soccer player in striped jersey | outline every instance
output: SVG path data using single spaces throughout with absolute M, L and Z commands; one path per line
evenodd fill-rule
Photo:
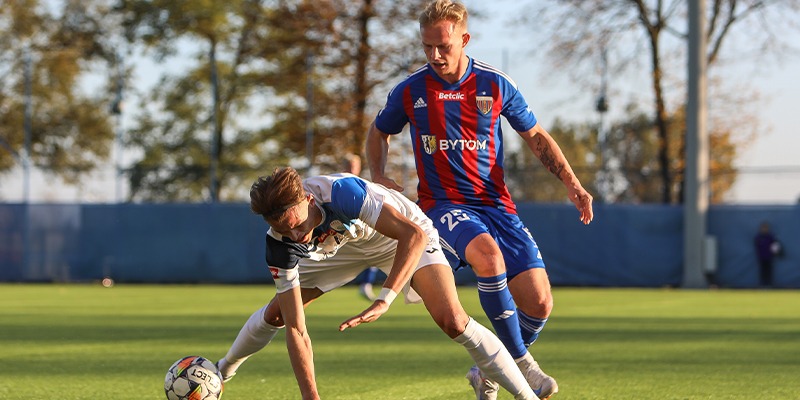
M 286 343 L 290 359 L 303 400 L 319 399 L 315 376 L 311 343 L 306 327 L 304 307 L 325 293 L 347 284 L 367 266 L 376 266 L 388 274 L 379 296 L 366 310 L 339 325 L 339 331 L 376 320 L 385 313 L 398 293 L 403 292 L 407 302 L 422 302 L 438 326 L 454 341 L 462 345 L 476 363 L 518 399 L 533 400 L 535 395 L 502 342 L 489 330 L 468 316 L 458 300 L 453 274 L 440 246 L 436 229 L 418 206 L 399 193 L 346 173 L 312 177 L 303 181 L 293 168 L 278 168 L 270 176 L 258 178 L 250 190 L 252 212 L 262 216 L 270 226 L 266 236 L 266 261 L 276 284 L 276 295 L 267 305 L 253 313 L 241 329 L 225 357 L 216 362 L 225 382 L 229 381 L 246 359 L 270 343 L 279 330 L 286 326 Z
M 544 327 L 553 306 L 550 284 L 540 252 L 528 229 L 521 222 L 504 180 L 501 116 L 518 132 L 533 153 L 566 187 L 568 197 L 577 208 L 582 222 L 587 225 L 593 218 L 592 197 L 582 186 L 556 142 L 539 123 L 512 79 L 496 68 L 467 56 L 464 49 L 471 37 L 467 30 L 467 10 L 463 4 L 446 0 L 435 0 L 426 7 L 419 17 L 421 41 L 428 63 L 391 89 L 385 105 L 376 117 L 367 135 L 368 165 L 374 182 L 399 191 L 404 189 L 384 174 L 390 138 L 409 125 L 419 181 L 418 190 L 419 204 L 437 227 L 445 249 L 452 253 L 451 266 L 458 268 L 465 263 L 471 266 L 477 276 L 480 302 L 497 333 L 540 398 L 548 398 L 558 390 L 557 381 L 542 371 L 528 350 Z M 467 376 L 480 398 L 490 398 L 481 387 L 488 382 L 474 367 Z

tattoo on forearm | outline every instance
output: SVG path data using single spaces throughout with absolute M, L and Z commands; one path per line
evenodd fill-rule
M 562 173 L 566 173 L 564 164 L 556 159 L 552 149 L 547 141 L 537 138 L 536 145 L 536 149 L 539 158 L 543 165 L 553 174 L 562 181 L 568 176 L 562 177 Z

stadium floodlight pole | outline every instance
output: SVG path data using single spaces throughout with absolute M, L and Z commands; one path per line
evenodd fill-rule
M 706 40 L 704 29 L 705 0 L 689 1 L 688 81 L 686 149 L 686 161 L 684 211 L 684 261 L 682 286 L 686 288 L 698 288 L 707 286 L 703 274 L 707 255 L 706 248 L 706 226 L 709 191 L 709 160 L 708 137 L 706 130 Z

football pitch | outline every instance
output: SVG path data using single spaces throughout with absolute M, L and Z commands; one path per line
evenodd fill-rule
M 800 291 L 783 291 L 555 288 L 555 311 L 532 352 L 545 370 L 559 381 L 560 391 L 553 400 L 624 399 L 800 399 Z M 108 289 L 98 285 L 0 284 L 0 399 L 163 399 L 163 378 L 171 363 L 185 355 L 201 355 L 215 361 L 223 356 L 248 316 L 273 296 L 272 285 L 118 285 Z M 306 310 L 314 351 L 318 385 L 323 399 L 475 399 L 464 377 L 472 363 L 466 352 L 440 332 L 421 305 L 405 305 L 398 299 L 387 314 L 374 323 L 338 333 L 338 323 L 369 305 L 350 285 L 323 296 Z M 299 399 L 299 395 L 281 332 L 270 345 L 247 361 L 233 380 L 227 384 L 222 399 Z M 461 287 L 458 292 L 466 310 L 482 324 L 490 326 L 479 306 L 475 287 Z M 512 399 L 508 392 L 501 392 L 500 399 Z

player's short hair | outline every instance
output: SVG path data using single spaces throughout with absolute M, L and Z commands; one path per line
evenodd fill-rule
M 468 13 L 466 6 L 459 2 L 454 2 L 451 0 L 434 0 L 428 4 L 419 16 L 420 27 L 429 26 L 441 21 L 449 21 L 453 22 L 455 26 L 466 30 L 467 27 Z
M 302 180 L 298 172 L 294 169 L 290 167 L 285 167 L 281 168 L 276 168 L 270 176 L 261 176 L 252 185 L 250 191 L 250 207 L 253 213 L 260 215 L 266 220 L 275 220 L 279 217 L 287 210 L 305 199 L 305 191 L 302 185 Z

